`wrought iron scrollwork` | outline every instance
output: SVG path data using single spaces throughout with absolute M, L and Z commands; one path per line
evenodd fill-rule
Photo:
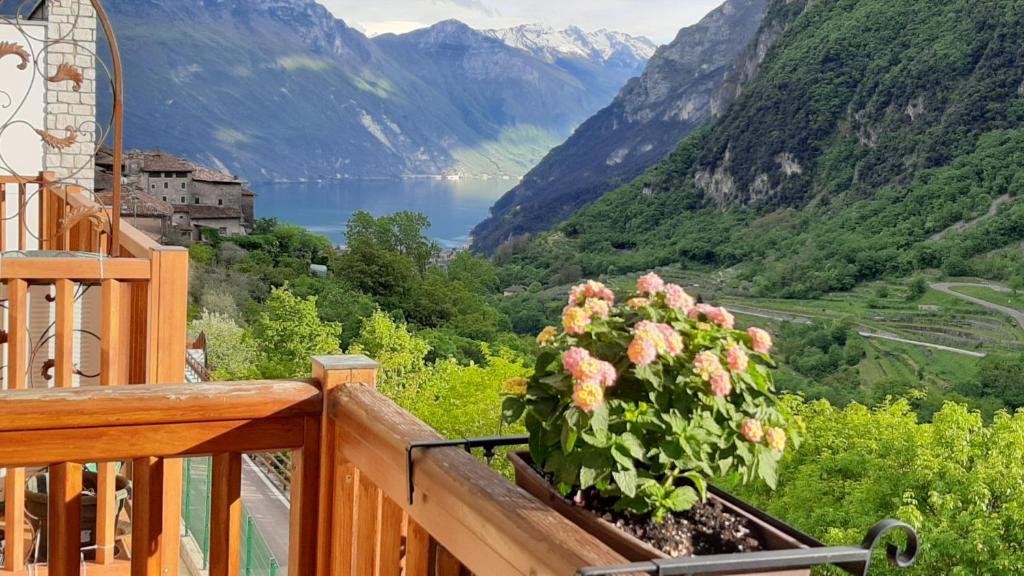
M 23 94 L 12 94 L 8 91 L 0 90 L 0 141 L 16 126 L 27 127 L 36 133 L 49 153 L 59 155 L 76 154 L 75 166 L 63 168 L 64 173 L 56 174 L 56 179 L 47 181 L 46 187 L 59 189 L 68 184 L 82 185 L 80 176 L 91 168 L 100 146 L 112 138 L 114 172 L 111 184 L 113 210 L 105 214 L 108 245 L 103 251 L 112 256 L 118 256 L 123 148 L 123 81 L 121 75 L 121 58 L 112 27 L 100 0 L 50 0 L 50 6 L 72 7 L 70 20 L 57 37 L 50 38 L 26 24 L 39 3 L 34 0 L 0 0 L 0 9 L 10 5 L 14 10 L 1 10 L 0 21 L 15 30 L 21 39 L 0 41 L 0 65 L 8 67 L 7 57 L 16 58 L 16 68 L 29 75 L 28 87 Z M 95 62 L 97 87 L 101 86 L 100 79 L 105 78 L 112 95 L 112 108 L 104 123 L 93 120 L 81 120 L 57 129 L 34 125 L 20 114 L 39 85 L 54 86 L 69 83 L 74 92 L 81 92 L 87 79 L 86 73 L 73 60 L 75 53 L 88 56 Z M 78 30 L 83 17 L 83 8 L 89 6 L 95 11 L 96 20 L 106 38 L 110 56 L 109 63 L 97 53 L 94 42 L 79 40 Z M 39 199 L 45 186 L 39 186 L 21 201 L 13 214 L 0 215 L 6 222 L 18 222 L 20 214 Z M 37 174 L 18 174 L 0 151 L 0 176 L 35 178 Z M 41 242 L 46 241 L 42 231 L 28 230 L 28 236 Z M 93 144 L 91 153 L 83 153 L 79 145 L 91 139 Z M 64 46 L 58 52 L 52 49 L 57 46 Z M 66 53 L 69 61 L 60 61 Z
M 902 551 L 899 546 L 890 542 L 886 544 L 886 555 L 889 562 L 897 567 L 906 568 L 914 564 L 919 552 L 919 540 L 916 531 L 909 525 L 903 522 L 891 519 L 887 519 L 879 522 L 870 529 L 861 545 L 866 550 L 873 550 L 880 541 L 889 533 L 895 531 L 902 531 L 906 537 L 906 545 Z

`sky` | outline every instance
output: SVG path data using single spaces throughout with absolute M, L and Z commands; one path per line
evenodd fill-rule
M 369 0 L 321 0 L 338 18 L 370 35 L 392 32 L 402 33 L 454 17 L 475 28 L 502 28 L 522 24 L 543 24 L 560 29 L 573 24 L 589 31 L 605 28 L 630 34 L 646 36 L 660 44 L 671 41 L 680 28 L 696 23 L 707 13 L 719 5 L 724 0 Z

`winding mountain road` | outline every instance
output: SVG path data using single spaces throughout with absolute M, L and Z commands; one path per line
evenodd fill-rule
M 1004 287 L 997 285 L 978 282 L 939 282 L 937 283 L 931 283 L 930 287 L 935 290 L 965 301 L 1002 313 L 1016 320 L 1021 327 L 1024 328 L 1024 312 L 1010 307 L 997 304 L 975 297 L 955 291 L 953 288 L 960 286 L 975 287 L 983 287 L 998 291 L 1009 291 Z
M 858 327 L 858 334 L 864 338 L 879 339 L 920 347 L 933 349 L 980 358 L 987 356 L 986 352 L 981 352 L 915 340 L 906 339 L 890 333 L 871 330 L 862 325 Z M 729 305 L 729 309 L 735 312 L 751 316 L 759 317 L 777 321 L 786 321 L 804 324 L 809 324 L 814 320 L 810 317 L 760 308 L 738 305 Z

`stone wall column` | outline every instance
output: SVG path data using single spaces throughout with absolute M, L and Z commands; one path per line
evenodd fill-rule
M 50 0 L 48 7 L 48 48 L 46 58 L 46 74 L 49 79 L 56 74 L 62 64 L 71 64 L 82 74 L 83 80 L 79 88 L 73 81 L 47 82 L 45 130 L 58 138 L 69 136 L 68 126 L 77 133 L 77 141 L 66 148 L 47 147 L 46 170 L 54 172 L 63 180 L 80 185 L 92 194 L 94 183 L 94 153 L 98 136 L 106 127 L 97 125 L 96 95 L 97 79 L 95 56 L 97 49 L 97 19 L 90 0 Z

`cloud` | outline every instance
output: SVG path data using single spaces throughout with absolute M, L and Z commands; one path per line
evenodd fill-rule
M 497 9 L 485 3 L 481 0 L 432 0 L 435 5 L 452 5 L 471 10 L 492 18 L 501 17 L 501 12 Z
M 451 18 L 460 20 L 475 28 L 497 28 L 536 23 L 558 28 L 576 25 L 586 30 L 609 29 L 648 37 L 660 43 L 670 42 L 679 30 L 696 22 L 725 0 L 556 0 L 413 0 L 319 0 L 341 19 L 366 29 L 371 35 L 387 32 L 401 33 Z

